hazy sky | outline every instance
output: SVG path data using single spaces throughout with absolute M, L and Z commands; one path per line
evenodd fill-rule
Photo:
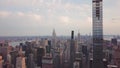
M 70 35 L 71 30 L 75 30 L 76 35 L 78 32 L 78 31 L 82 34 L 88 34 L 92 33 L 92 0 L 0 0 L 0 36 L 29 36 L 34 35 L 40 36 L 47 35 L 51 35 L 54 28 L 56 31 L 57 35 Z M 113 34 L 120 35 L 120 0 L 104 0 L 103 6 L 104 10 L 103 9 L 104 19 L 104 34 Z

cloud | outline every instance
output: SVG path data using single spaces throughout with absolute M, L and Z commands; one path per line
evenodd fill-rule
M 1 26 L 0 24 L 0 29 L 1 33 L 0 31 L 0 36 L 17 36 L 17 35 L 21 36 L 22 34 L 22 36 L 27 35 L 38 35 L 39 34 L 39 30 L 42 30 L 38 28 L 40 27 L 41 29 L 45 23 L 44 23 L 43 19 L 44 19 L 42 15 L 36 13 L 32 13 L 28 12 L 29 13 L 25 12 L 19 12 L 21 11 L 17 12 L 5 11 L 0 11 L 0 22 Z
M 59 20 L 64 23 L 70 23 L 70 18 L 67 16 L 60 16 Z
M 37 30 L 35 29 L 38 29 L 38 33 L 40 29 L 43 29 L 39 32 L 43 32 L 44 35 L 43 28 L 46 34 L 51 30 L 54 28 L 58 29 L 59 35 L 61 31 L 66 30 L 66 31 L 69 30 L 74 29 L 78 31 L 79 28 L 83 34 L 88 33 L 92 31 L 92 5 L 90 0 L 86 1 L 84 2 L 86 3 L 75 3 L 79 1 L 78 0 L 74 1 L 75 0 L 0 0 L 0 23 L 2 23 L 1 27 L 0 27 L 2 31 L 2 28 L 4 28 L 4 30 L 8 29 L 8 31 L 12 28 L 16 29 L 16 33 L 17 31 L 17 29 L 24 29 L 25 31 L 29 31 L 29 32 L 34 29 L 34 30 L 36 30 L 35 34 L 36 32 L 37 34 Z M 107 33 L 112 32 L 108 29 L 113 28 L 114 30 L 113 33 L 118 33 L 116 32 L 118 31 L 114 32 L 114 31 L 118 29 L 120 24 L 119 23 L 120 16 L 119 14 L 120 10 L 118 8 L 120 7 L 120 3 L 119 0 L 115 1 L 111 0 L 105 0 L 103 8 L 104 7 L 103 11 L 104 11 L 103 17 L 104 23 L 103 23 L 106 30 L 105 29 L 105 33 Z M 117 22 L 117 25 L 112 23 L 112 19 L 118 19 L 113 22 Z M 115 27 L 110 27 L 113 25 Z M 35 32 L 33 30 L 32 33 L 34 33 Z M 84 1 L 80 1 L 78 2 L 82 2 Z M 7 28 L 4 27 L 6 27 L 7 24 Z M 15 26 L 12 26 L 13 25 Z M 9 26 L 9 29 L 8 28 Z M 22 30 L 21 31 L 22 33 Z M 4 31 L 3 32 L 4 34 Z M 118 32 L 119 34 L 119 31 Z
M 4 11 L 0 11 L 0 17 L 4 17 L 3 18 L 7 17 L 12 13 L 10 12 Z
M 7 17 L 11 18 L 9 17 L 14 18 L 19 18 L 17 17 L 22 18 L 29 19 L 27 18 L 32 19 L 35 21 L 41 21 L 43 19 L 41 15 L 34 13 L 28 13 L 20 12 L 16 12 L 4 11 L 0 11 L 0 17 L 5 18 L 9 18 Z
M 25 11 L 19 11 L 19 10 L 13 12 L 11 18 L 12 16 L 12 19 L 8 21 L 10 22 L 14 22 L 11 24 L 18 24 L 16 25 L 17 27 L 15 28 L 20 29 L 20 27 L 25 30 L 28 31 L 32 30 L 33 28 L 37 29 L 36 28 L 42 29 L 40 28 L 44 29 L 45 32 L 48 33 L 48 30 L 55 28 L 58 29 L 59 34 L 62 35 L 64 35 L 60 32 L 64 30 L 68 32 L 68 30 L 74 29 L 78 31 L 78 29 L 84 29 L 83 33 L 84 32 L 87 31 L 88 27 L 87 26 L 85 30 L 83 26 L 87 24 L 84 23 L 88 23 L 88 21 L 84 21 L 84 20 L 88 20 L 88 15 L 84 13 L 87 13 L 85 12 L 89 13 L 88 9 L 89 7 L 89 5 L 81 4 L 77 4 L 77 5 L 72 3 L 66 2 L 68 3 L 63 3 L 62 0 L 55 0 L 57 1 L 49 0 L 47 3 L 46 0 L 40 2 L 42 3 L 40 5 L 39 0 L 34 0 L 33 4 L 32 2 L 32 7 L 31 6 L 31 5 L 28 7 L 27 5 L 27 9 L 30 8 L 32 8 L 33 8 L 37 10 L 25 10 L 23 7 L 24 6 L 26 7 L 23 2 L 23 5 L 19 5 L 22 3 L 17 4 L 13 4 L 17 6 L 21 9 L 22 6 L 22 9 L 23 10 Z M 84 15 L 84 19 L 83 17 Z M 34 32 L 33 30 L 32 32 Z M 41 32 L 43 32 L 42 30 Z M 28 3 L 30 4 L 29 2 Z
M 39 21 L 37 20 L 41 21 L 42 20 L 42 16 L 37 14 L 32 13 L 29 13 L 25 15 L 27 16 L 34 19 L 34 20 Z
M 88 17 L 87 20 L 89 23 L 92 23 L 92 17 Z
M 22 12 L 17 12 L 17 15 L 20 16 L 24 16 L 26 15 Z

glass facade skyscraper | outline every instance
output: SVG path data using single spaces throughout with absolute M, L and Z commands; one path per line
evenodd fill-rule
M 103 68 L 103 16 L 102 13 L 103 15 L 102 10 L 102 0 L 92 0 L 92 7 L 93 21 L 93 68 Z

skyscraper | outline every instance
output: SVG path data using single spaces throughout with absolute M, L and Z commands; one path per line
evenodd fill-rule
M 56 34 L 55 29 L 53 29 L 52 38 L 52 48 L 55 48 L 56 46 Z
M 16 68 L 26 68 L 25 57 L 21 56 L 18 56 L 16 59 Z
M 112 38 L 111 41 L 112 46 L 113 45 L 117 45 L 118 42 L 116 38 Z
M 75 51 L 74 38 L 74 31 L 72 31 L 71 34 L 71 38 L 70 51 L 70 67 L 68 68 L 73 68 L 73 64 L 75 60 Z
M 102 0 L 92 0 L 92 7 L 93 21 L 93 68 L 103 68 L 103 22 L 102 7 Z
M 0 68 L 3 68 L 2 65 L 3 67 L 2 62 L 2 56 L 0 54 Z
M 80 32 L 78 32 L 78 42 L 80 42 Z
M 37 66 L 42 68 L 42 59 L 44 55 L 44 53 L 45 53 L 43 48 L 37 48 Z

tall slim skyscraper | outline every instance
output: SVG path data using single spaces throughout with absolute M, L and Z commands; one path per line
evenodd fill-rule
M 102 0 L 92 0 L 92 7 L 93 21 L 93 68 L 103 68 L 103 14 L 102 11 L 103 13 L 102 8 Z
M 78 32 L 78 42 L 80 42 L 80 32 Z
M 72 31 L 71 34 L 71 38 L 70 51 L 70 67 L 68 68 L 73 68 L 73 64 L 75 60 L 75 51 L 74 38 L 74 31 Z

